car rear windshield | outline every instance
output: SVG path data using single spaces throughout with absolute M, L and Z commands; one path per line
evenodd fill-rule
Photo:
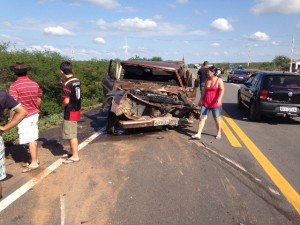
M 234 74 L 237 75 L 246 75 L 250 72 L 247 71 L 239 70 L 237 71 L 235 71 Z
M 276 76 L 274 75 L 270 75 L 266 77 L 266 80 L 265 87 L 270 88 L 300 88 L 300 76 L 278 75 Z
M 175 72 L 153 68 L 148 68 L 132 66 L 125 66 L 123 67 L 124 71 L 124 74 L 123 79 L 137 80 L 155 82 L 161 82 L 176 85 L 179 83 Z

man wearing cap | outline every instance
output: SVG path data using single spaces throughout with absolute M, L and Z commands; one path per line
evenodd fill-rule
M 10 95 L 17 101 L 21 103 L 27 110 L 28 114 L 24 120 L 19 124 L 18 124 L 19 144 L 29 144 L 29 150 L 31 158 L 31 162 L 26 164 L 26 168 L 21 172 L 28 172 L 37 169 L 39 165 L 37 151 L 37 140 L 39 135 L 38 130 L 38 122 L 41 102 L 42 92 L 38 84 L 27 76 L 28 72 L 31 68 L 27 66 L 24 62 L 17 62 L 15 65 L 10 67 L 13 72 L 18 76 L 17 80 L 10 85 L 9 91 Z M 11 117 L 13 114 L 11 112 Z
M 6 92 L 7 91 L 0 90 L 0 118 L 1 116 L 2 118 L 4 109 L 9 109 L 14 112 L 13 116 L 12 116 L 10 121 L 7 124 L 0 126 L 0 200 L 2 197 L 2 187 L 1 180 L 5 179 L 6 178 L 5 165 L 5 150 L 3 141 L 1 133 L 7 131 L 18 124 L 27 115 L 27 111 L 26 110 L 21 104 L 14 100 L 15 99 Z

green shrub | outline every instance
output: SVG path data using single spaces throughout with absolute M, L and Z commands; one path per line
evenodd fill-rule
M 53 100 L 52 101 L 50 100 L 46 100 L 42 102 L 41 109 L 40 108 L 41 114 L 40 112 L 41 117 L 52 115 L 56 114 L 62 111 L 61 106 Z

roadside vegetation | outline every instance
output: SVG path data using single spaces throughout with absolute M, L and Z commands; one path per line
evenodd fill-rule
M 107 59 L 92 59 L 88 61 L 79 61 L 64 57 L 58 53 L 49 51 L 29 51 L 25 49 L 21 50 L 11 50 L 11 44 L 8 42 L 0 42 L 0 72 L 1 78 L 0 85 L 0 89 L 7 90 L 12 82 L 16 80 L 16 77 L 9 68 L 17 62 L 24 62 L 33 69 L 29 73 L 29 77 L 37 82 L 42 89 L 43 93 L 40 117 L 39 128 L 42 131 L 54 125 L 59 125 L 62 121 L 61 96 L 61 85 L 60 81 L 61 77 L 59 67 L 62 61 L 68 60 L 72 62 L 74 69 L 75 76 L 81 80 L 82 86 L 82 102 L 83 110 L 98 105 L 102 101 L 103 97 L 102 87 L 101 85 L 102 79 L 108 68 L 109 60 Z M 251 68 L 263 70 L 270 70 L 281 69 L 286 66 L 288 67 L 289 58 L 282 56 L 277 56 L 272 62 L 258 63 L 251 63 Z M 10 131 L 3 134 L 4 142 L 14 142 L 18 137 L 16 127 Z M 161 57 L 155 56 L 149 59 L 140 57 L 136 55 L 130 59 L 132 60 L 164 61 Z M 229 63 L 215 63 L 217 67 L 228 69 Z M 4 113 L 4 117 L 0 123 L 5 123 L 7 120 L 8 113 Z M 247 64 L 245 63 L 237 63 L 234 65 L 241 65 L 248 69 Z M 190 63 L 189 67 L 193 67 Z
M 14 74 L 9 68 L 17 62 L 24 62 L 32 68 L 29 72 L 29 77 L 37 82 L 40 86 L 43 92 L 39 126 L 41 131 L 46 129 L 51 126 L 62 122 L 61 95 L 61 76 L 59 66 L 65 60 L 71 60 L 73 65 L 75 76 L 81 80 L 82 86 L 82 96 L 83 94 L 82 104 L 83 110 L 99 104 L 103 100 L 101 81 L 108 67 L 109 60 L 99 60 L 93 59 L 89 61 L 75 61 L 62 56 L 58 53 L 47 51 L 36 51 L 30 52 L 26 50 L 14 51 L 8 50 L 11 44 L 2 42 L 0 45 L 0 75 L 1 73 L 0 89 L 8 91 L 10 84 L 17 79 Z M 10 131 L 3 134 L 3 138 L 5 142 L 10 141 L 14 141 L 18 136 L 15 128 Z M 7 121 L 8 113 L 5 113 L 1 123 L 5 123 Z
M 245 69 L 254 70 L 273 71 L 288 71 L 289 69 L 289 65 L 290 61 L 289 57 L 285 56 L 277 56 L 271 61 L 273 62 L 252 62 L 248 64 L 248 63 L 243 62 L 233 63 L 234 67 L 233 69 L 235 69 L 239 66 L 241 66 Z M 225 69 L 225 71 L 230 71 L 229 65 L 232 63 L 228 62 L 225 62 L 223 63 L 213 63 L 216 67 Z M 194 64 L 188 64 L 189 68 L 193 68 Z M 199 65 L 202 65 L 202 63 L 199 63 Z

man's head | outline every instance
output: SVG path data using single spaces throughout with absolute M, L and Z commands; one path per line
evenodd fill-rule
M 62 62 L 60 66 L 60 70 L 66 75 L 72 75 L 73 73 L 72 65 L 71 62 L 67 61 L 63 61 L 65 62 Z
M 206 67 L 207 68 L 209 64 L 208 61 L 204 61 L 203 63 L 203 67 Z
M 28 71 L 31 70 L 31 67 L 29 67 L 23 62 L 15 62 L 17 63 L 13 66 L 10 66 L 11 71 L 12 71 L 18 76 L 26 76 Z

